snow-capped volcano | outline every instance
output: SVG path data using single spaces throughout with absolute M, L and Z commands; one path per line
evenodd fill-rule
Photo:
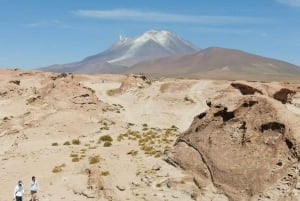
M 81 61 L 69 64 L 59 65 L 54 65 L 42 70 L 65 72 L 104 73 L 114 73 L 121 72 L 121 69 L 125 69 L 129 67 L 142 61 L 150 60 L 179 54 L 186 54 L 195 52 L 200 49 L 190 43 L 184 40 L 172 33 L 164 30 L 160 31 L 155 30 L 151 30 L 146 32 L 139 36 L 132 38 L 121 38 L 108 49 L 101 53 L 88 57 Z
M 162 31 L 150 30 L 139 36 L 134 38 L 122 38 L 114 44 L 109 49 L 104 52 L 85 59 L 86 60 L 97 61 L 104 60 L 109 63 L 114 64 L 125 66 L 131 66 L 139 62 L 173 55 L 187 53 L 191 53 L 199 50 L 198 48 L 180 38 L 174 34 L 168 31 Z

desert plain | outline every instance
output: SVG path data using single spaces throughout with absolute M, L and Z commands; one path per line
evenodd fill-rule
M 52 73 L 14 69 L 0 69 L 0 201 L 12 201 L 14 188 L 18 180 L 23 180 L 25 191 L 24 200 L 30 200 L 29 185 L 32 175 L 36 176 L 40 186 L 38 194 L 40 201 L 67 200 L 78 201 L 89 200 L 140 201 L 144 200 L 177 201 L 199 200 L 203 201 L 258 200 L 300 200 L 299 159 L 300 153 L 300 84 L 287 82 L 262 82 L 235 80 L 182 79 L 170 78 L 150 79 L 142 75 L 118 75 L 104 74 L 88 75 L 82 74 Z

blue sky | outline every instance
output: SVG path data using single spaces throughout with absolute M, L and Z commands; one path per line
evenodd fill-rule
M 171 31 L 199 47 L 204 48 L 215 46 L 238 49 L 260 55 L 286 61 L 300 66 L 300 0 L 209 0 L 112 0 L 108 1 L 92 0 L 52 0 L 48 1 L 34 0 L 0 0 L 0 67 L 15 67 L 27 69 L 82 60 L 84 58 L 102 52 L 115 42 L 121 36 L 134 37 L 150 29 L 165 29 Z

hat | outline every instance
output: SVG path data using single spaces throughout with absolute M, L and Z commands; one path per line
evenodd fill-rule
M 21 184 L 22 184 L 22 180 L 19 180 L 18 183 Z

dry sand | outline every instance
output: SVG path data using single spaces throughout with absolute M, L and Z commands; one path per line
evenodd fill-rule
M 40 185 L 39 197 L 41 201 L 66 200 L 121 200 L 137 201 L 142 200 L 193 200 L 193 192 L 199 190 L 187 173 L 165 162 L 163 152 L 166 146 L 172 146 L 178 135 L 189 127 L 195 115 L 207 110 L 206 100 L 211 99 L 228 102 L 234 101 L 233 97 L 241 96 L 238 91 L 230 87 L 230 81 L 165 79 L 149 82 L 124 83 L 131 86 L 112 96 L 109 92 L 120 87 L 122 82 L 128 78 L 122 75 L 68 75 L 59 77 L 59 74 L 35 72 L 28 72 L 17 70 L 0 70 L 0 187 L 0 201 L 7 201 L 12 199 L 14 186 L 19 179 L 23 180 L 25 187 L 25 200 L 29 200 L 29 184 L 31 176 L 35 175 Z M 225 200 L 228 199 L 212 186 L 207 186 L 203 191 L 201 200 Z M 297 93 L 292 103 L 287 105 L 288 109 L 300 115 L 300 97 Z M 113 140 L 111 146 L 104 147 L 104 142 L 98 143 L 99 137 L 109 135 Z M 99 156 L 100 161 L 94 164 L 90 164 L 89 157 Z M 79 161 L 73 163 L 71 155 L 78 155 Z M 58 165 L 63 170 L 54 174 L 53 169 Z M 72 140 L 80 140 L 80 145 L 72 144 Z M 272 91 L 269 86 L 262 86 L 267 91 Z M 71 145 L 63 145 L 67 140 Z M 275 88 L 280 84 L 274 83 Z

